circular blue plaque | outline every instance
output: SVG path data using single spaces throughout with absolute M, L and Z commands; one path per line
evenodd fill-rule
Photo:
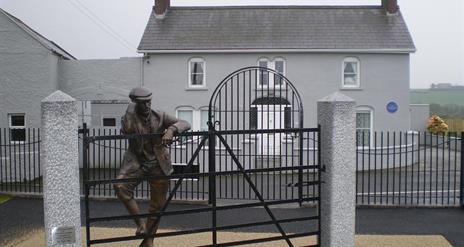
M 386 108 L 389 113 L 393 113 L 397 112 L 398 108 L 398 106 L 396 102 L 392 101 L 391 101 L 387 104 Z

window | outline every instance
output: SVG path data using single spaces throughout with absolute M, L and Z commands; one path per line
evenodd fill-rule
M 250 130 L 254 130 L 257 129 L 258 121 L 258 108 L 255 106 L 251 106 L 250 109 L 249 118 L 250 118 L 249 122 L 249 126 Z
M 275 59 L 274 64 L 274 70 L 276 70 L 279 74 L 284 75 L 285 73 L 285 64 L 284 60 L 280 59 Z M 274 85 L 277 86 L 282 86 L 283 84 L 283 80 L 281 76 L 275 75 L 274 81 Z
M 9 117 L 10 137 L 10 142 L 25 142 L 26 138 L 25 121 L 25 114 L 10 114 Z
M 343 64 L 343 85 L 341 86 L 348 88 L 359 88 L 360 86 L 360 63 L 358 59 L 353 57 L 348 57 L 350 58 L 345 58 Z
M 204 59 L 198 58 L 193 58 L 189 60 L 189 87 L 204 87 L 206 86 L 205 79 L 205 73 L 206 75 L 205 67 L 205 63 Z
M 193 110 L 191 109 L 179 109 L 181 110 L 177 110 L 177 118 L 188 122 L 192 127 L 193 130 Z M 192 136 L 187 136 L 189 137 L 182 137 L 181 140 L 181 144 L 189 140 L 192 140 Z
M 261 69 L 259 72 L 259 85 L 261 86 L 265 86 L 269 85 L 269 73 L 267 70 Z M 268 66 L 269 62 L 268 61 L 263 59 L 258 62 L 258 66 L 264 68 L 269 68 Z
M 373 121 L 373 117 L 372 110 L 368 108 L 358 108 L 357 112 L 356 113 L 356 120 L 357 144 L 359 146 L 370 146 L 372 137 Z
M 291 128 L 292 128 L 292 108 L 287 106 L 284 109 L 284 128 L 288 129 Z
M 116 127 L 116 118 L 112 117 L 104 117 L 102 120 L 104 128 L 105 127 Z
M 274 87 L 277 86 L 282 86 L 283 84 L 283 80 L 279 75 L 269 76 L 273 74 L 269 72 L 268 71 L 263 69 L 264 70 L 260 70 L 259 75 L 259 86 L 263 87 L 264 86 Z M 285 60 L 281 58 L 276 58 L 272 61 L 270 61 L 266 58 L 261 58 L 263 59 L 258 60 L 258 65 L 259 67 L 268 68 L 277 71 L 280 75 L 285 75 Z
M 203 131 L 208 131 L 209 128 L 207 123 L 208 121 L 208 110 L 201 110 L 200 123 L 200 130 Z

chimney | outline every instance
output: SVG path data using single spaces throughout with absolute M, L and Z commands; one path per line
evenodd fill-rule
M 386 10 L 387 16 L 388 14 L 392 15 L 397 14 L 398 10 L 399 10 L 399 6 L 398 5 L 397 0 L 382 0 L 382 7 Z
M 155 17 L 158 19 L 163 19 L 165 16 L 167 12 L 169 7 L 170 7 L 170 0 L 155 0 Z

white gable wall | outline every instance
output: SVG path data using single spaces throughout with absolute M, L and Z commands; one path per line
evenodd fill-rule
M 57 75 L 57 65 L 59 58 L 44 47 L 38 42 L 4 15 L 0 13 L 0 83 L 1 87 L 0 94 L 0 127 L 8 127 L 8 113 L 21 113 L 26 114 L 26 126 L 31 127 L 40 127 L 40 101 L 58 88 Z

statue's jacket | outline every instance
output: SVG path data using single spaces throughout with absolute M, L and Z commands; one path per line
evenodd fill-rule
M 121 130 L 124 135 L 138 134 L 157 134 L 150 138 L 143 138 L 139 137 L 129 139 L 129 143 L 128 152 L 124 155 L 135 156 L 130 159 L 137 159 L 139 164 L 149 161 L 157 160 L 161 168 L 166 175 L 172 174 L 173 168 L 168 150 L 162 143 L 162 137 L 166 130 L 169 129 L 173 130 L 175 134 L 181 133 L 190 129 L 191 127 L 189 123 L 183 120 L 180 120 L 164 112 L 160 111 L 151 110 L 150 119 L 149 124 L 145 124 L 146 120 L 142 119 L 135 111 L 135 103 L 130 103 L 122 120 Z

